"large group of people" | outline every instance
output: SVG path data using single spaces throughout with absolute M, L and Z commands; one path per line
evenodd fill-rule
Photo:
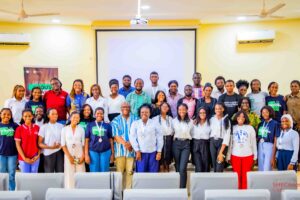
M 128 74 L 123 77 L 122 87 L 119 89 L 119 81 L 115 79 L 109 80 L 110 95 L 105 98 L 102 94 L 100 85 L 96 84 L 91 86 L 89 94 L 84 89 L 84 82 L 80 79 L 74 80 L 72 88 L 69 94 L 63 90 L 61 81 L 57 78 L 52 78 L 50 82 L 52 89 L 44 93 L 38 86 L 33 88 L 29 99 L 25 99 L 25 88 L 21 85 L 16 85 L 13 90 L 12 98 L 6 100 L 5 104 L 0 113 L 0 172 L 9 173 L 9 190 L 15 190 L 15 173 L 18 169 L 23 173 L 45 173 L 65 172 L 65 187 L 74 188 L 74 172 L 108 172 L 112 165 L 116 165 L 116 170 L 124 174 L 124 186 L 130 189 L 133 172 L 170 172 L 170 166 L 173 162 L 176 170 L 180 175 L 180 188 L 186 187 L 187 179 L 187 166 L 190 161 L 195 167 L 195 172 L 222 172 L 231 164 L 233 172 L 237 172 L 239 189 L 247 189 L 246 172 L 253 170 L 253 166 L 257 163 L 259 171 L 280 170 L 297 170 L 298 162 L 300 119 L 300 83 L 297 79 L 290 83 L 291 93 L 285 96 L 278 94 L 278 83 L 272 82 L 268 85 L 267 92 L 263 92 L 259 80 L 255 79 L 250 82 L 243 80 L 236 81 L 228 80 L 221 76 L 216 77 L 214 84 L 216 88 L 211 83 L 201 84 L 202 78 L 200 73 L 194 73 L 192 77 L 193 85 L 184 85 L 184 96 L 178 92 L 178 84 L 177 80 L 171 80 L 166 87 L 159 85 L 159 74 L 151 71 L 150 78 L 151 84 L 150 88 L 144 88 L 144 80 L 139 78 L 134 81 L 134 87 L 131 86 L 131 78 Z M 238 93 L 234 92 L 236 86 Z

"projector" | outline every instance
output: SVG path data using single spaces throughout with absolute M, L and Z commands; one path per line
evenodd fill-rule
M 133 25 L 147 25 L 148 23 L 148 19 L 144 18 L 135 18 L 131 20 L 130 19 L 130 24 Z

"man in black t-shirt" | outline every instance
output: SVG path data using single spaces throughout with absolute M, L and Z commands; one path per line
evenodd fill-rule
M 233 115 L 237 112 L 238 112 L 238 103 L 241 97 L 236 93 L 234 92 L 235 84 L 233 80 L 227 80 L 225 84 L 226 92 L 226 93 L 221 95 L 218 100 L 218 102 L 224 103 L 224 104 L 226 108 L 229 119 L 231 119 Z

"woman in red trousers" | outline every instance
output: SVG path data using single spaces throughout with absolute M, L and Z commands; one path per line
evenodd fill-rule
M 244 111 L 240 111 L 234 116 L 233 123 L 234 124 L 233 129 L 232 141 L 229 153 L 231 156 L 230 158 L 232 166 L 234 172 L 237 172 L 238 176 L 238 185 L 239 189 L 247 189 L 247 172 L 252 170 L 252 168 L 255 163 L 257 159 L 257 152 L 256 133 L 253 127 L 249 123 L 249 119 L 247 115 Z

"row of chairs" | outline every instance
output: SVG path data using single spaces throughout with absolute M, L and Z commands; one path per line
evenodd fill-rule
M 267 189 L 270 193 L 271 199 L 277 200 L 281 199 L 281 190 L 297 190 L 297 177 L 295 171 L 271 171 L 269 172 L 248 172 L 248 189 Z M 236 173 L 191 173 L 190 188 L 191 200 L 204 199 L 206 190 L 214 190 L 218 189 L 235 190 L 238 188 L 238 178 Z M 64 188 L 64 173 L 50 174 L 34 174 L 16 173 L 16 190 L 21 191 L 27 190 L 31 191 L 33 199 L 44 199 L 48 188 Z M 111 190 L 112 198 L 116 200 L 122 199 L 122 174 L 118 172 L 108 172 L 104 173 L 75 173 L 75 188 L 80 189 L 106 189 Z M 170 193 L 169 189 L 177 189 L 178 192 L 180 177 L 178 173 L 135 173 L 133 176 L 133 182 L 132 189 L 164 189 Z M 0 190 L 7 190 L 8 180 L 8 174 L 0 174 Z M 124 194 L 129 190 L 125 190 Z
M 113 200 L 112 190 L 108 189 L 73 189 L 53 188 L 49 188 L 46 192 L 45 199 L 48 200 Z M 188 194 L 186 189 L 125 189 L 124 192 L 124 200 L 141 200 L 139 199 L 148 200 L 188 200 Z M 271 200 L 271 195 L 269 190 L 263 189 L 251 189 L 247 190 L 205 190 L 204 199 L 207 200 Z M 31 191 L 0 191 L 0 200 L 33 200 L 32 196 Z M 281 193 L 281 200 L 300 200 L 300 191 L 294 190 L 283 190 Z

